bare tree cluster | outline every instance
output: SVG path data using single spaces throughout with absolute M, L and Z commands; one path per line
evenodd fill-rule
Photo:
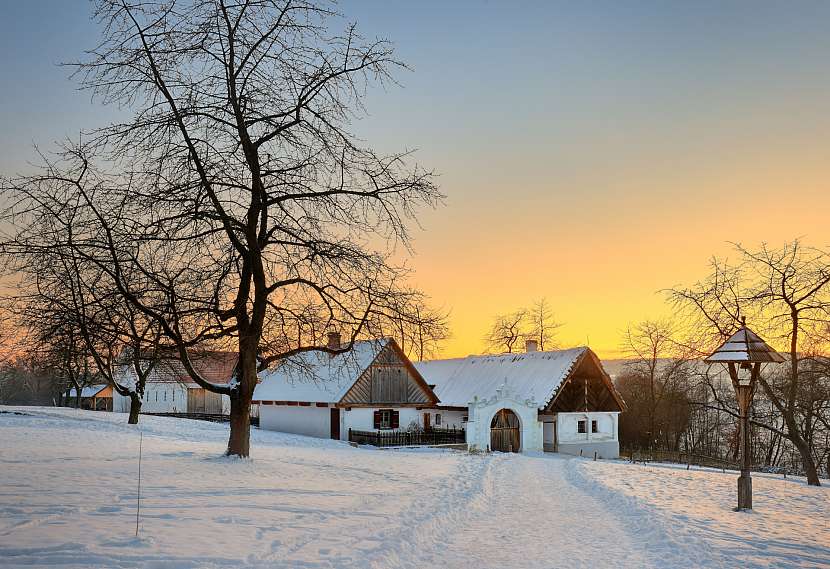
M 41 255 L 77 277 L 75 297 L 68 299 L 97 368 L 103 374 L 112 373 L 113 359 L 104 346 L 133 346 L 137 354 L 161 345 L 173 349 L 194 382 L 207 390 L 230 396 L 232 421 L 227 454 L 249 455 L 250 405 L 259 369 L 308 350 L 345 351 L 354 340 L 373 331 L 405 327 L 407 336 L 443 337 L 441 315 L 426 310 L 423 295 L 404 286 L 408 271 L 392 262 L 400 248 L 409 246 L 408 224 L 421 206 L 435 206 L 441 198 L 431 173 L 413 164 L 410 153 L 379 154 L 353 135 L 349 126 L 360 114 L 367 89 L 392 80 L 392 71 L 403 67 L 387 41 L 363 39 L 353 24 L 337 33 L 338 16 L 328 3 L 299 0 L 185 1 L 181 2 L 98 0 L 96 6 L 103 40 L 76 68 L 76 76 L 99 102 L 121 105 L 131 115 L 123 122 L 85 133 L 82 143 L 68 144 L 55 156 L 44 157 L 40 173 L 3 182 L 9 208 L 3 221 L 11 228 L 1 251 L 13 270 L 26 272 L 26 262 Z M 194 368 L 190 356 L 198 350 L 233 347 L 239 354 L 237 377 L 228 385 L 209 382 Z M 326 347 L 325 333 L 333 329 L 346 332 L 349 342 L 336 349 Z M 18 298 L 41 298 L 41 292 L 22 280 Z M 29 269 L 40 277 L 47 271 L 40 262 Z M 423 339 L 416 350 L 426 354 L 432 340 Z
M 556 332 L 563 325 L 556 321 L 551 305 L 544 297 L 533 303 L 530 307 L 519 309 L 513 312 L 496 316 L 484 339 L 487 352 L 502 353 L 512 353 L 521 347 L 523 342 L 527 340 L 536 340 L 538 350 L 548 350 L 557 348 Z
M 648 444 L 678 449 L 678 419 L 683 422 L 682 445 L 695 452 L 711 455 L 738 455 L 737 409 L 733 389 L 724 369 L 704 365 L 701 359 L 738 328 L 742 319 L 787 357 L 786 364 L 764 366 L 752 410 L 751 422 L 755 431 L 753 457 L 756 464 L 774 467 L 782 466 L 805 473 L 809 484 L 819 485 L 819 470 L 826 468 L 830 477 L 830 345 L 827 334 L 830 311 L 830 253 L 795 241 L 777 249 L 763 245 L 755 250 L 736 245 L 737 261 L 712 260 L 710 274 L 692 287 L 669 290 L 669 298 L 675 310 L 675 320 L 661 324 L 644 323 L 628 331 L 627 342 L 636 361 L 636 374 L 643 389 L 643 406 L 637 406 L 638 396 L 628 389 L 631 377 L 624 377 L 618 382 L 629 405 L 629 416 L 649 417 L 650 424 L 631 431 L 650 433 Z M 668 407 L 674 410 L 662 419 L 654 411 L 665 396 L 676 401 Z M 674 433 L 674 441 L 656 435 L 664 431 Z

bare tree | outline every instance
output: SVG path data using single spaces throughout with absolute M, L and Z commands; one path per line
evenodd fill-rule
M 529 326 L 529 330 L 526 337 L 537 341 L 539 350 L 553 349 L 557 348 L 556 332 L 563 325 L 556 321 L 552 308 L 546 298 L 542 297 L 534 303 L 527 311 L 527 318 Z
M 424 295 L 416 291 L 409 291 L 411 293 L 399 299 L 407 306 L 394 306 L 394 309 L 388 312 L 387 317 L 378 319 L 379 326 L 377 330 L 370 330 L 370 334 L 377 336 L 390 336 L 396 339 L 397 343 L 410 359 L 415 359 L 419 361 L 437 356 L 441 343 L 448 339 L 450 335 L 447 312 L 430 307 Z
M 249 456 L 250 406 L 259 368 L 308 350 L 344 351 L 377 320 L 404 305 L 409 292 L 397 286 L 406 272 L 390 262 L 398 247 L 409 243 L 407 224 L 422 204 L 435 205 L 440 197 L 430 173 L 410 164 L 409 153 L 381 154 L 365 146 L 349 130 L 369 86 L 391 80 L 391 71 L 401 67 L 387 41 L 365 41 L 350 24 L 341 35 L 332 30 L 338 16 L 325 4 L 302 0 L 262 0 L 183 2 L 97 0 L 97 14 L 104 39 L 76 69 L 81 82 L 98 100 L 123 106 L 133 114 L 129 120 L 89 133 L 84 144 L 71 146 L 38 175 L 6 182 L 12 208 L 7 220 L 17 228 L 17 242 L 35 242 L 30 216 L 55 213 L 67 202 L 78 204 L 72 248 L 79 259 L 93 266 L 119 297 L 159 329 L 163 342 L 174 347 L 187 372 L 200 387 L 231 397 L 231 424 L 227 454 Z M 238 375 L 230 385 L 212 383 L 200 375 L 189 358 L 194 349 L 232 343 L 239 352 Z M 324 332 L 332 327 L 349 331 L 349 342 L 335 350 L 325 347 Z
M 678 425 L 677 420 L 687 415 L 685 401 L 685 389 L 688 383 L 691 361 L 689 352 L 674 340 L 675 331 L 671 322 L 667 320 L 647 320 L 628 326 L 621 349 L 630 360 L 625 367 L 625 374 L 619 382 L 630 411 L 621 421 L 637 421 L 645 417 L 645 433 L 649 446 L 658 445 L 676 450 L 680 438 L 686 427 L 685 423 Z
M 533 303 L 529 308 L 522 308 L 513 312 L 496 316 L 488 332 L 484 338 L 487 351 L 512 353 L 521 340 L 535 340 L 539 350 L 556 349 L 556 331 L 561 327 L 561 323 L 557 322 L 554 317 L 553 311 L 548 301 L 544 297 Z
M 488 351 L 504 353 L 512 353 L 517 344 L 526 334 L 527 311 L 522 309 L 511 313 L 497 316 L 484 339 Z
M 789 441 L 799 453 L 809 484 L 818 486 L 817 459 L 814 438 L 824 399 L 824 388 L 805 365 L 806 361 L 821 361 L 805 349 L 810 345 L 809 337 L 818 337 L 826 327 L 830 308 L 830 256 L 823 250 L 804 246 L 797 240 L 777 249 L 762 245 L 757 251 L 735 245 L 742 260 L 737 265 L 714 260 L 711 275 L 691 288 L 671 290 L 670 297 L 691 319 L 691 324 L 695 329 L 709 331 L 713 344 L 719 339 L 724 338 L 738 326 L 740 314 L 746 315 L 751 324 L 771 337 L 787 343 L 788 365 L 776 370 L 769 368 L 758 380 L 765 398 L 780 416 L 783 424 L 781 430 L 772 424 L 754 421 L 759 425 L 778 434 Z

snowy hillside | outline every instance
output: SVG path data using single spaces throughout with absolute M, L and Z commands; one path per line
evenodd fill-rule
M 438 450 L 390 451 L 352 448 L 342 443 L 260 431 L 253 432 L 253 460 L 244 461 L 222 458 L 227 426 L 177 419 L 142 417 L 143 447 L 140 538 L 134 538 L 138 429 L 125 425 L 125 415 L 46 408 L 0 408 L 0 564 L 4 567 L 324 567 L 350 568 L 427 567 L 734 567 L 738 566 L 813 567 L 830 565 L 830 490 L 809 488 L 802 481 L 755 475 L 755 512 L 731 512 L 736 474 L 565 458 L 557 455 L 478 455 Z

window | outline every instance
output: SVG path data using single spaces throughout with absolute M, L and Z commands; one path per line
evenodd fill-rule
M 591 423 L 591 432 L 594 433 L 598 433 L 598 421 L 596 420 L 592 420 Z
M 381 415 L 380 428 L 383 429 L 390 429 L 392 420 L 391 421 L 392 414 L 392 410 L 385 409 L 380 411 Z
M 158 399 L 158 391 L 156 391 L 155 394 L 155 400 L 157 403 Z
M 388 429 L 395 429 L 399 428 L 399 411 L 391 409 L 380 409 L 373 412 L 374 428 L 379 430 Z
M 587 420 L 578 420 L 578 433 L 583 434 L 587 433 Z
M 468 416 L 463 416 L 462 419 L 462 423 L 467 423 L 468 421 Z
M 436 426 L 440 426 L 442 423 L 442 418 L 441 414 L 435 414 L 435 424 Z
M 166 389 L 163 395 L 163 400 L 166 401 L 167 399 L 167 392 Z

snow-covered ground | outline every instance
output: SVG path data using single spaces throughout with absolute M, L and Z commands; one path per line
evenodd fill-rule
M 811 567 L 830 566 L 830 491 L 806 487 L 803 481 L 755 475 L 755 512 L 733 513 L 735 474 L 662 466 L 570 459 L 555 455 L 472 455 L 454 451 L 357 449 L 338 442 L 254 430 L 251 461 L 222 458 L 228 427 L 180 419 L 142 416 L 143 448 L 140 536 L 135 538 L 136 476 L 139 432 L 120 414 L 47 408 L 0 408 L 0 567 L 343 567 L 466 567 Z

